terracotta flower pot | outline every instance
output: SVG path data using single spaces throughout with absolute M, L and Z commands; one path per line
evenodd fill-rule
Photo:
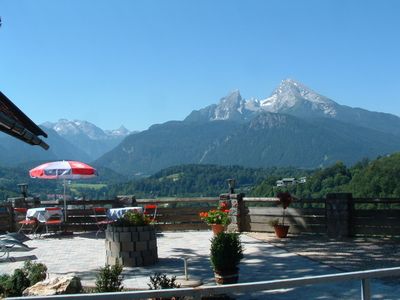
M 215 278 L 217 284 L 233 284 L 238 282 L 239 276 L 239 268 L 234 268 L 236 269 L 226 270 L 214 270 L 214 274 Z
M 216 235 L 224 231 L 225 230 L 225 226 L 221 224 L 211 224 L 212 230 L 214 234 L 215 235 Z
M 275 225 L 274 227 L 275 233 L 278 238 L 285 238 L 287 236 L 289 228 L 289 225 Z

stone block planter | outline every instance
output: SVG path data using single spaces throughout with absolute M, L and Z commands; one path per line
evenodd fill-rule
M 129 267 L 134 267 L 150 265 L 154 264 L 158 261 L 157 242 L 155 229 L 153 225 L 120 227 L 111 225 L 108 226 L 105 232 L 106 237 L 105 241 L 106 255 L 106 263 L 110 265 L 115 265 L 117 261 L 124 266 Z

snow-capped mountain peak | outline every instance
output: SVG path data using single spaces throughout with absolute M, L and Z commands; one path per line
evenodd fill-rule
M 293 79 L 285 79 L 280 84 L 272 93 L 269 97 L 259 100 L 255 98 L 243 99 L 238 89 L 234 90 L 226 96 L 220 99 L 219 103 L 211 105 L 197 111 L 194 111 L 184 120 L 189 121 L 212 121 L 227 120 L 245 122 L 253 118 L 260 113 L 264 112 L 283 113 L 305 118 L 326 117 L 335 118 L 341 106 L 327 97 L 321 95 L 307 87 L 303 84 Z
M 87 137 L 92 140 L 105 140 L 111 137 L 122 136 L 127 136 L 130 132 L 126 128 L 122 126 L 118 129 L 105 131 L 93 124 L 87 121 L 81 120 L 75 120 L 71 121 L 66 119 L 61 119 L 55 123 L 48 122 L 41 124 L 44 126 L 52 129 L 56 131 L 59 135 L 64 136 L 76 136 L 83 135 Z
M 131 133 L 127 128 L 122 125 L 117 129 L 111 130 L 105 130 L 105 133 L 110 136 L 126 136 L 130 134 Z
M 332 116 L 336 115 L 336 103 L 328 98 L 321 95 L 312 90 L 301 83 L 291 79 L 284 79 L 268 98 L 260 101 L 260 105 L 263 110 L 271 112 L 284 112 L 302 104 L 309 106 L 314 111 L 321 111 L 323 114 Z

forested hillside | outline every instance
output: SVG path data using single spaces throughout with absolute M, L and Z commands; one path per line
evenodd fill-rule
M 184 165 L 167 168 L 147 178 L 123 184 L 118 184 L 110 187 L 109 194 L 133 194 L 138 197 L 197 196 L 217 196 L 228 191 L 227 178 L 235 178 L 237 183 L 236 191 L 239 192 L 249 193 L 254 186 L 259 184 L 268 177 L 291 176 L 293 175 L 300 176 L 308 173 L 305 171 L 293 168 L 277 168 L 257 169 L 234 166 L 200 165 Z
M 372 161 L 365 159 L 351 167 L 339 162 L 329 167 L 315 170 L 304 170 L 292 168 L 276 168 L 258 169 L 235 166 L 200 165 L 183 165 L 167 168 L 147 178 L 132 180 L 103 168 L 99 168 L 100 177 L 90 180 L 72 181 L 68 187 L 68 193 L 76 197 L 84 197 L 88 199 L 101 199 L 112 198 L 117 195 L 132 194 L 139 198 L 155 197 L 212 196 L 217 196 L 228 191 L 227 178 L 235 178 L 237 183 L 236 192 L 242 192 L 249 196 L 273 196 L 281 190 L 288 190 L 299 198 L 312 198 L 323 197 L 330 192 L 351 192 L 356 197 L 400 197 L 400 152 L 392 155 L 378 158 Z M 43 196 L 47 194 L 62 193 L 62 181 L 30 179 L 25 168 L 0 168 L 0 200 L 19 195 L 18 183 L 25 182 L 29 184 L 29 194 Z M 307 176 L 307 183 L 281 188 L 276 187 L 276 181 L 285 177 L 298 177 Z
M 349 168 L 339 161 L 334 165 L 327 168 L 316 170 L 312 175 L 308 177 L 306 183 L 284 188 L 288 190 L 299 198 L 324 197 L 328 192 L 348 192 L 352 193 L 354 197 L 400 197 L 400 177 L 397 175 L 400 174 L 400 152 L 393 155 L 382 157 L 372 161 L 365 159 Z M 253 189 L 251 194 L 255 196 L 273 196 L 283 188 L 276 187 L 277 176 L 270 176 L 262 183 Z

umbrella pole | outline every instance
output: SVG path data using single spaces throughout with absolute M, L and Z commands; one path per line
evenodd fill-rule
M 64 218 L 65 220 L 63 221 L 67 222 L 67 211 L 66 196 L 66 182 L 65 177 L 63 181 L 64 187 L 64 192 L 63 196 L 64 204 Z

